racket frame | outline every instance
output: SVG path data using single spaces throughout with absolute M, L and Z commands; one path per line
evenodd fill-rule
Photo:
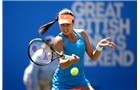
M 28 56 L 31 61 L 37 65 L 42 66 L 47 65 L 53 61 L 59 58 L 65 58 L 65 55 L 62 54 L 57 51 L 46 41 L 41 38 L 35 38 L 31 40 L 28 45 Z M 38 40 L 42 41 L 49 46 L 52 52 L 51 51 L 52 56 L 50 62 L 49 62 L 45 64 L 39 64 L 37 63 L 33 60 L 32 59 L 30 55 L 30 48 L 33 42 L 35 41 Z M 53 55 L 54 51 L 58 56 L 55 58 L 53 58 L 54 53 Z

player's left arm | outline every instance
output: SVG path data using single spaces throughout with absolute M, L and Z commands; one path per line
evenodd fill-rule
M 96 61 L 100 55 L 101 53 L 101 51 L 103 47 L 114 48 L 115 50 L 116 46 L 113 42 L 108 41 L 112 38 L 107 38 L 103 39 L 97 44 L 97 48 L 95 49 L 93 49 L 90 43 L 87 35 L 85 31 L 84 30 L 80 30 L 80 32 L 84 39 L 86 46 L 86 51 L 88 55 L 92 60 Z

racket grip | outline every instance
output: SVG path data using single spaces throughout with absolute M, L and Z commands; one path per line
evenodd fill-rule
M 74 57 L 69 55 L 64 55 L 64 59 L 74 59 Z

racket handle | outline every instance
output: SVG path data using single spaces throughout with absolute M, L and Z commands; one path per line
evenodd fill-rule
M 64 55 L 64 59 L 74 59 L 74 57 L 69 55 Z

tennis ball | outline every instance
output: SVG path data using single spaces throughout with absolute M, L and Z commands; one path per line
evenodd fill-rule
M 76 76 L 77 75 L 79 71 L 78 68 L 75 67 L 71 69 L 71 72 L 70 70 L 71 75 Z

